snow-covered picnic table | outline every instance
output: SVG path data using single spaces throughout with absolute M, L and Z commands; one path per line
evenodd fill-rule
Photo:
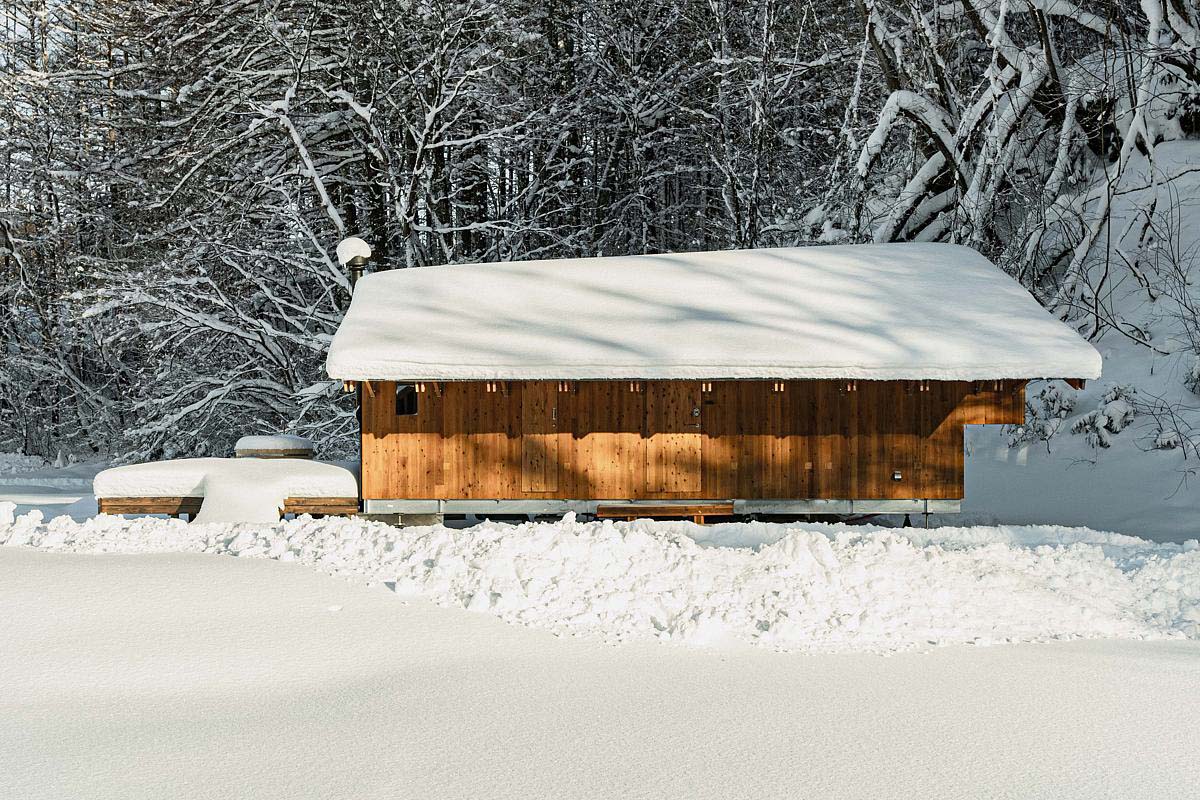
M 276 522 L 281 513 L 351 513 L 356 508 L 359 489 L 357 466 L 351 462 L 326 462 L 289 458 L 191 458 L 127 465 L 104 470 L 96 476 L 93 487 L 101 511 L 109 513 L 187 513 L 202 522 Z

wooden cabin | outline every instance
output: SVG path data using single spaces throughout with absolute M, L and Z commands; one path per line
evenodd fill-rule
M 1021 286 L 975 251 L 952 245 L 894 244 L 816 247 L 469 265 L 391 271 L 364 277 L 330 349 L 329 375 L 358 385 L 361 396 L 363 509 L 375 514 L 560 513 L 568 510 L 612 516 L 664 515 L 925 513 L 957 511 L 964 492 L 964 426 L 1024 422 L 1026 382 L 1039 378 L 1088 379 L 1100 376 L 1100 355 L 1075 332 L 1048 314 Z

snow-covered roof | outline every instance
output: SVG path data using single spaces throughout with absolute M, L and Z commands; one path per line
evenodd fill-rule
M 942 244 L 881 244 L 769 249 L 459 265 L 381 272 L 363 278 L 330 348 L 326 369 L 332 378 L 346 380 L 633 379 L 793 379 L 816 378 L 970 380 L 1043 377 L 1092 378 L 1100 376 L 1101 355 L 1076 332 L 1047 313 L 1023 287 L 980 254 L 966 247 Z

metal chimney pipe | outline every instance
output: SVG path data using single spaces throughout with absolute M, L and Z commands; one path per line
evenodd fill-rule
M 348 269 L 351 289 L 352 293 L 357 282 L 363 275 L 372 253 L 370 246 L 364 241 L 357 237 L 350 237 L 339 242 L 336 250 L 339 264 Z
M 336 248 L 336 254 L 339 265 L 348 269 L 351 294 L 353 294 L 358 280 L 363 276 L 372 253 L 370 246 L 359 237 L 349 237 L 340 241 Z M 362 382 L 356 380 L 355 384 L 356 406 L 356 414 L 360 431 L 362 424 Z M 360 449 L 359 460 L 360 476 L 361 474 L 361 453 Z M 360 487 L 359 493 L 360 507 L 362 491 Z
M 353 292 L 358 281 L 363 275 L 366 269 L 368 262 L 368 258 L 360 255 L 352 258 L 347 264 L 349 271 L 351 290 Z

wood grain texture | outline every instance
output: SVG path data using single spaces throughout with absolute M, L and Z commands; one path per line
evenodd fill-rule
M 596 517 L 600 519 L 620 519 L 624 520 L 676 518 L 690 518 L 698 524 L 705 524 L 706 518 L 734 516 L 734 504 L 730 502 L 693 505 L 684 503 L 657 506 L 644 504 L 612 505 L 601 505 L 597 507 Z
M 199 512 L 203 501 L 203 497 L 127 497 L 109 498 L 97 497 L 97 504 L 99 513 L 116 515 L 129 514 L 165 514 L 175 516 L 184 514 L 194 518 Z M 351 515 L 358 513 L 359 503 L 358 497 L 294 497 L 286 499 L 282 514 Z
M 1024 420 L 1024 382 L 822 381 L 531 381 L 418 384 L 418 415 L 395 415 L 395 383 L 377 382 L 363 394 L 363 497 L 375 499 L 532 499 L 539 498 L 641 500 L 962 498 L 964 478 L 963 429 L 966 424 L 1021 424 Z
M 701 473 L 700 464 L 702 449 L 700 383 L 696 381 L 656 381 L 645 383 L 645 423 L 642 440 L 645 463 L 645 490 L 655 496 L 694 495 L 701 490 Z M 585 408 L 576 413 L 587 413 Z
M 520 393 L 521 413 L 522 475 L 522 491 L 542 493 L 557 491 L 560 467 L 559 460 L 559 442 L 557 434 L 558 392 L 557 381 L 532 381 L 524 384 Z

